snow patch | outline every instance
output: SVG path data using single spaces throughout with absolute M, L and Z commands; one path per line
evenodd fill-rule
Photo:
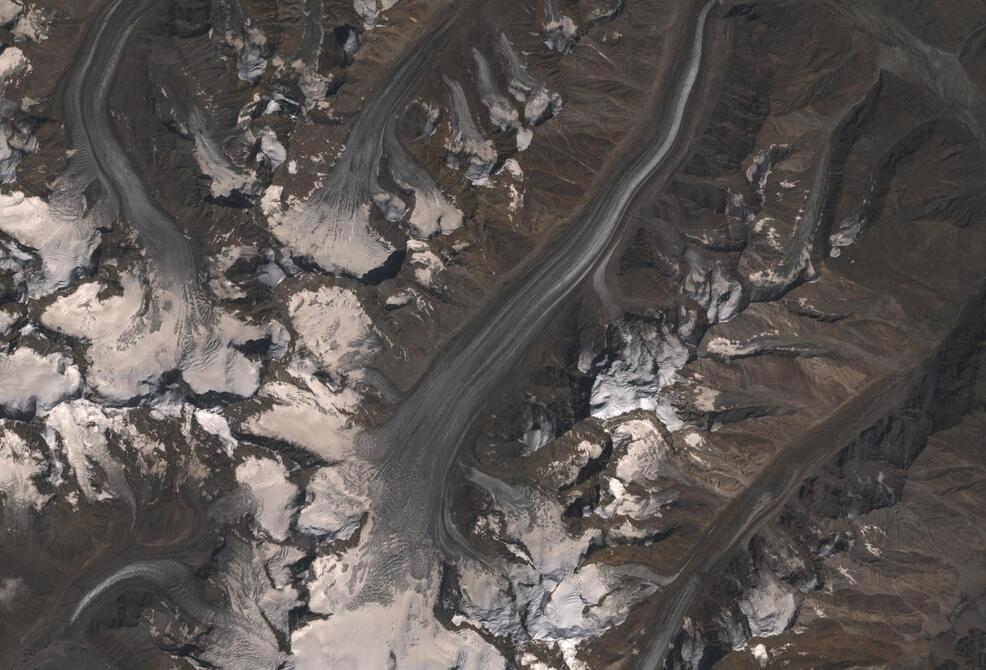
M 432 289 L 435 285 L 435 276 L 445 268 L 444 264 L 438 256 L 432 251 L 426 242 L 414 240 L 410 240 L 407 244 L 408 252 L 408 263 L 414 272 L 415 279 L 421 286 Z

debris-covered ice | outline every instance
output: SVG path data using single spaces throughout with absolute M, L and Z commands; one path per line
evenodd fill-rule
M 354 0 L 353 7 L 356 12 L 361 18 L 365 28 L 370 29 L 378 25 L 380 21 L 380 14 L 395 6 L 400 0 Z
M 560 14 L 557 8 L 557 0 L 545 0 L 545 20 L 543 28 L 544 41 L 545 45 L 561 54 L 567 54 L 573 50 L 580 37 L 580 32 L 578 27 L 570 17 Z
M 201 171 L 211 179 L 210 191 L 212 196 L 228 198 L 232 196 L 234 191 L 246 197 L 259 195 L 260 187 L 254 175 L 236 166 L 209 132 L 204 116 L 199 110 L 193 110 L 189 115 L 189 126 L 195 142 L 195 156 Z
M 509 99 L 500 92 L 493 76 L 489 62 L 483 54 L 477 49 L 473 47 L 472 51 L 477 70 L 477 81 L 482 103 L 488 110 L 490 122 L 496 127 L 503 131 L 514 130 L 517 134 L 517 146 L 519 151 L 525 150 L 530 144 L 530 131 L 522 128 L 520 117 L 516 109 Z
M 526 123 L 531 126 L 537 126 L 555 115 L 561 110 L 562 102 L 561 96 L 556 93 L 548 91 L 544 85 L 530 74 L 511 44 L 505 33 L 500 32 L 500 39 L 501 50 L 507 62 L 510 73 L 509 90 L 516 100 L 524 104 L 524 118 Z
M 443 81 L 449 90 L 452 110 L 450 125 L 450 132 L 446 145 L 446 162 L 454 169 L 459 169 L 474 183 L 484 182 L 490 175 L 496 162 L 497 154 L 494 144 L 479 131 L 472 117 L 465 92 L 460 83 L 443 75 Z

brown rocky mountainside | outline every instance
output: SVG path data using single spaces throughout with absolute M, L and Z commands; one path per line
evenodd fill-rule
M 986 49 L 986 3 L 961 0 L 0 0 L 0 667 L 15 669 L 578 670 L 752 668 L 986 669 Z

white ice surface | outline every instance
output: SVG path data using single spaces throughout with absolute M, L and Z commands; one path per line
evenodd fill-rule
M 23 5 L 19 2 L 15 2 L 14 0 L 0 0 L 0 26 L 4 26 L 12 22 L 20 13 L 23 9 Z
M 413 233 L 420 238 L 429 238 L 437 234 L 448 234 L 461 227 L 463 220 L 463 213 L 437 189 L 431 190 L 415 190 L 414 208 L 408 221 Z M 414 189 L 409 185 L 401 184 L 402 186 Z
M 49 452 L 45 465 L 50 481 L 56 486 L 61 486 L 69 475 L 77 484 L 79 493 L 91 503 L 114 499 L 123 501 L 132 507 L 136 505 L 136 498 L 128 480 L 128 473 L 143 477 L 162 478 L 170 466 L 166 453 L 176 448 L 175 440 L 181 441 L 188 438 L 192 415 L 205 424 L 225 435 L 224 439 L 232 439 L 222 418 L 211 412 L 194 408 L 181 402 L 157 401 L 150 413 L 155 421 L 171 420 L 179 422 L 182 435 L 163 440 L 157 435 L 146 432 L 135 420 L 140 409 L 107 407 L 82 398 L 76 398 L 58 403 L 40 418 Z M 133 461 L 121 461 L 121 451 L 138 458 Z M 74 490 L 69 496 L 76 497 Z
M 459 169 L 474 183 L 485 183 L 491 173 L 497 158 L 497 152 L 493 143 L 480 132 L 473 120 L 466 95 L 460 83 L 447 77 L 442 78 L 449 91 L 452 109 L 449 135 L 446 142 L 446 162 L 454 169 Z
M 633 419 L 622 422 L 612 430 L 613 441 L 619 443 L 624 452 L 619 458 L 615 472 L 616 476 L 624 482 L 646 482 L 669 474 L 667 461 L 670 455 L 669 446 L 654 423 L 645 419 Z
M 393 247 L 369 227 L 371 203 L 344 203 L 334 198 L 327 201 L 315 200 L 307 204 L 292 201 L 286 209 L 281 204 L 282 186 L 272 186 L 267 189 L 261 202 L 271 233 L 292 251 L 294 255 L 309 259 L 326 271 L 361 276 L 383 265 L 394 251 Z
M 231 432 L 229 425 L 225 417 L 218 412 L 202 409 L 196 409 L 194 413 L 195 420 L 203 430 L 210 434 L 217 436 L 222 442 L 228 455 L 232 455 L 237 443 Z
M 16 323 L 19 317 L 18 317 L 17 313 L 11 310 L 0 308 L 0 338 L 6 335 L 8 330 Z
M 46 430 L 46 441 L 53 450 L 61 448 L 64 458 L 72 468 L 80 489 L 87 499 L 93 502 L 116 497 L 134 503 L 134 497 L 126 478 L 124 467 L 109 451 L 109 437 L 111 433 L 124 434 L 128 431 L 120 412 L 106 409 L 87 400 L 79 399 L 60 404 L 49 413 L 45 420 Z M 105 479 L 97 480 L 94 464 L 98 465 L 105 475 Z
M 24 156 L 37 150 L 38 144 L 36 138 L 30 133 L 30 129 L 3 122 L 0 126 L 0 180 L 4 183 L 14 183 L 17 178 L 17 165 Z
M 470 478 L 491 492 L 504 516 L 503 535 L 499 538 L 520 561 L 504 564 L 500 569 L 512 588 L 508 590 L 500 579 L 487 574 L 488 568 L 468 561 L 459 565 L 464 594 L 461 612 L 462 618 L 499 636 L 514 636 L 516 641 L 527 637 L 555 644 L 573 655 L 580 641 L 597 636 L 625 620 L 631 606 L 650 591 L 650 587 L 636 588 L 630 584 L 640 582 L 618 567 L 584 563 L 591 543 L 598 538 L 598 530 L 586 530 L 580 537 L 572 537 L 565 526 L 560 505 L 536 491 L 516 488 L 471 470 Z
M 236 167 L 218 144 L 207 134 L 201 132 L 194 135 L 195 146 L 194 155 L 202 173 L 211 178 L 210 192 L 213 197 L 230 197 L 235 190 L 246 196 L 254 195 L 259 192 L 259 186 L 254 175 Z
M 322 370 L 335 374 L 345 373 L 368 361 L 379 348 L 378 339 L 372 321 L 364 310 L 356 293 L 348 289 L 335 286 L 322 286 L 315 290 L 305 290 L 295 293 L 290 299 L 288 310 L 292 325 L 299 337 L 299 348 L 312 357 Z
M 42 259 L 42 276 L 30 279 L 32 294 L 42 296 L 69 285 L 74 269 L 88 265 L 93 253 L 99 244 L 100 236 L 91 220 L 83 217 L 60 217 L 39 197 L 26 196 L 21 192 L 14 192 L 8 195 L 0 194 L 0 230 L 14 238 L 22 245 L 36 251 Z
M 249 397 L 257 388 L 259 372 L 257 365 L 228 345 L 237 333 L 223 332 L 238 324 L 228 316 L 208 326 L 210 338 L 200 329 L 187 349 L 182 346 L 182 321 L 187 315 L 180 311 L 182 299 L 167 291 L 152 291 L 142 277 L 126 272 L 119 277 L 122 293 L 100 298 L 102 284 L 95 282 L 82 283 L 73 293 L 61 297 L 44 310 L 41 321 L 48 327 L 73 337 L 85 338 L 87 345 L 87 356 L 91 363 L 87 379 L 90 386 L 99 396 L 112 401 L 125 401 L 148 394 L 155 390 L 166 372 L 181 368 L 183 377 L 195 393 L 216 391 Z
M 26 347 L 20 347 L 12 353 L 0 353 L 0 406 L 7 411 L 19 414 L 29 414 L 35 411 L 43 412 L 49 410 L 67 397 L 74 395 L 79 391 L 82 379 L 79 369 L 65 356 L 57 352 L 42 354 Z
M 590 400 L 593 416 L 605 419 L 614 417 L 636 409 L 654 411 L 658 409 L 657 391 L 671 382 L 676 371 L 687 362 L 688 352 L 680 340 L 666 329 L 650 323 L 631 324 L 621 322 L 617 324 L 623 345 L 619 354 L 596 378 L 591 393 Z
M 763 574 L 755 588 L 747 591 L 739 601 L 739 608 L 748 619 L 751 637 L 766 637 L 780 635 L 789 627 L 797 612 L 797 602 L 793 593 L 770 574 Z
M 13 76 L 32 69 L 30 63 L 20 48 L 16 47 L 6 47 L 0 54 L 0 91 L 8 79 Z
M 245 420 L 240 429 L 246 433 L 281 441 L 307 450 L 331 462 L 341 461 L 351 453 L 357 431 L 353 417 L 359 410 L 361 396 L 355 391 L 346 387 L 333 389 L 313 376 L 299 373 L 294 383 L 280 381 L 265 383 L 257 395 L 269 403 L 269 407 Z
M 570 17 L 556 14 L 547 20 L 543 29 L 544 41 L 545 45 L 561 54 L 569 53 L 574 49 L 579 37 L 578 27 Z
M 272 168 L 276 168 L 286 160 L 287 152 L 285 148 L 278 139 L 276 133 L 268 127 L 263 129 L 260 134 L 260 151 L 270 162 Z
M 277 541 L 283 541 L 287 538 L 290 528 L 291 517 L 294 509 L 294 499 L 298 492 L 297 487 L 289 481 L 287 469 L 277 461 L 266 458 L 248 457 L 244 462 L 238 465 L 235 472 L 237 481 L 248 489 L 252 495 L 256 504 L 254 516 L 261 528 Z
M 329 541 L 349 539 L 358 528 L 363 517 L 369 509 L 370 502 L 367 497 L 354 492 L 357 488 L 357 473 L 352 472 L 347 483 L 344 470 L 341 466 L 321 468 L 313 477 L 307 488 L 308 501 L 300 512 L 297 525 L 302 532 L 316 536 L 323 536 Z
M 494 80 L 492 71 L 486 57 L 477 49 L 473 47 L 472 52 L 476 65 L 477 81 L 483 105 L 487 108 L 490 120 L 493 125 L 503 131 L 520 128 L 520 115 L 507 97 L 500 93 Z
M 47 460 L 43 454 L 33 452 L 23 438 L 12 430 L 9 422 L 3 421 L 0 436 L 0 493 L 5 517 L 9 526 L 20 510 L 31 508 L 38 510 L 50 499 L 50 495 L 40 493 L 34 480 L 46 472 Z
M 399 668 L 403 670 L 435 670 L 441 668 L 455 668 L 459 670 L 496 670 L 505 668 L 505 662 L 497 650 L 484 641 L 477 633 L 469 630 L 448 630 L 437 621 L 433 612 L 437 595 L 437 574 L 414 587 L 397 592 L 389 603 L 369 603 L 355 609 L 338 608 L 329 619 L 315 620 L 294 632 L 291 639 L 296 670 L 378 670 L 382 668 Z

